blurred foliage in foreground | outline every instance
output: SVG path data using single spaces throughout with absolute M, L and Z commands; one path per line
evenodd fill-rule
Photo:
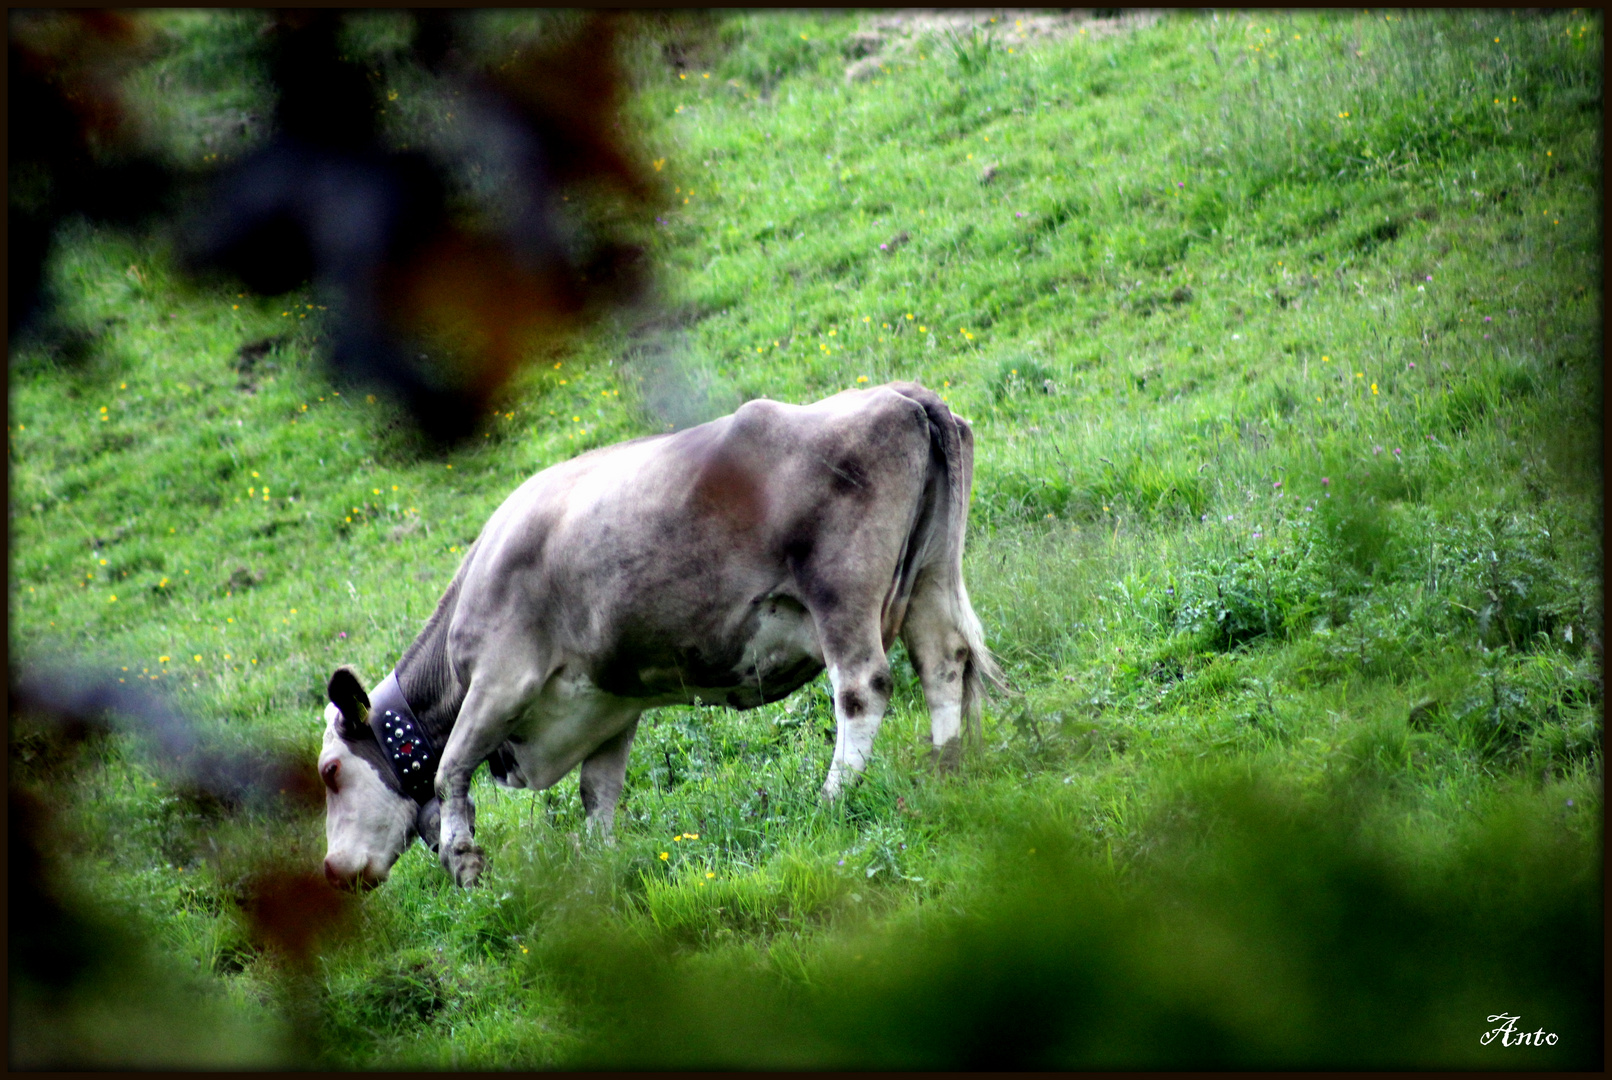
M 719 954 L 682 957 L 603 924 L 552 936 L 548 968 L 564 972 L 594 1022 L 577 1064 L 640 1067 L 1109 1068 L 1598 1067 L 1602 1060 L 1601 868 L 1593 842 L 1568 836 L 1538 799 L 1506 800 L 1455 844 L 1419 852 L 1362 790 L 1339 790 L 1316 800 L 1258 780 L 1221 778 L 1191 784 L 1162 811 L 1159 848 L 1133 872 L 1117 875 L 1071 845 L 1067 829 L 1046 821 L 997 839 L 985 888 L 878 929 L 831 942 L 792 972 Z M 1515 1029 L 1555 1034 L 1555 1044 L 1534 1048 L 1480 1040 L 1500 1012 L 1521 1017 Z

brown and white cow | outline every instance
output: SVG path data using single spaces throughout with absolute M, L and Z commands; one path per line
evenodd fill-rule
M 514 492 L 488 521 L 425 627 L 389 676 L 368 694 L 349 667 L 331 677 L 320 771 L 327 786 L 327 875 L 336 885 L 378 884 L 416 834 L 433 846 L 460 885 L 474 883 L 485 862 L 472 837 L 471 773 L 485 760 L 504 786 L 545 789 L 581 764 L 580 788 L 589 828 L 609 831 L 639 716 L 646 708 L 697 700 L 745 709 L 783 698 L 828 668 L 838 734 L 823 793 L 830 800 L 863 771 L 893 687 L 885 653 L 900 635 L 922 683 L 936 750 L 954 755 L 963 721 L 979 708 L 983 680 L 999 681 L 962 579 L 962 557 L 973 460 L 971 430 L 934 393 L 912 382 L 843 393 L 804 407 L 758 399 L 707 425 L 594 450 L 539 473 Z

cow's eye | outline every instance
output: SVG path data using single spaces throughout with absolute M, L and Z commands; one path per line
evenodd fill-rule
M 340 759 L 333 759 L 321 768 L 321 777 L 326 786 L 334 793 L 337 789 L 336 780 L 340 766 Z

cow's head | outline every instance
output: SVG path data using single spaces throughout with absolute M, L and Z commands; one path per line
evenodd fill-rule
M 329 680 L 323 746 L 319 760 L 320 775 L 327 789 L 325 875 L 337 887 L 372 887 L 385 881 L 394 863 L 423 828 L 429 843 L 435 844 L 438 805 L 435 799 L 423 807 L 401 792 L 381 774 L 387 768 L 367 719 L 371 701 L 354 671 L 348 667 L 338 668 Z

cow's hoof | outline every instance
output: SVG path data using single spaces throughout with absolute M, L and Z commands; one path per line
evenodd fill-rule
M 958 771 L 961 761 L 961 741 L 956 738 L 940 746 L 931 746 L 931 760 L 935 769 L 942 774 L 954 773 Z
M 442 863 L 460 887 L 470 887 L 476 883 L 485 866 L 485 858 L 481 848 L 468 841 L 460 841 L 442 856 Z
M 589 820 L 585 825 L 582 835 L 582 839 L 589 843 L 613 848 L 617 846 L 616 838 L 611 827 L 607 825 L 601 825 Z

